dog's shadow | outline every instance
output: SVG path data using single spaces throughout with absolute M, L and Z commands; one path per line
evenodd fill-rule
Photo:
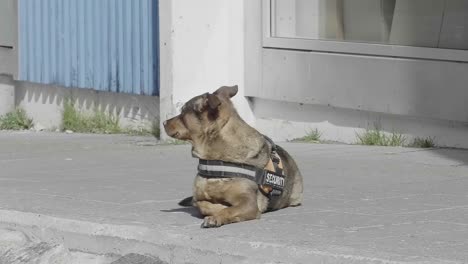
M 194 217 L 196 217 L 202 219 L 203 219 L 203 217 L 200 213 L 197 208 L 193 207 L 179 207 L 181 208 L 170 209 L 166 209 L 160 210 L 161 212 L 172 213 L 183 212 L 189 214 Z

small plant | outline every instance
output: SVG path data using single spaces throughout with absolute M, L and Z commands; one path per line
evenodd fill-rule
M 72 102 L 69 101 L 65 103 L 64 108 L 62 123 L 62 130 L 64 131 L 69 130 L 80 133 L 97 133 L 114 134 L 123 132 L 119 125 L 118 118 L 100 111 L 96 111 L 91 115 L 86 115 L 81 113 L 76 110 Z
M 386 133 L 379 130 L 365 130 L 367 131 L 361 134 L 357 134 L 358 141 L 357 144 L 365 145 L 386 146 L 404 146 L 406 139 L 403 135 L 398 133 L 394 132 L 390 135 L 386 134 Z
M 27 130 L 32 128 L 33 126 L 33 120 L 27 116 L 26 112 L 21 108 L 17 108 L 13 111 L 8 113 L 0 118 L 0 130 Z
M 90 118 L 91 124 L 91 133 L 100 133 L 111 134 L 122 133 L 122 130 L 119 125 L 119 121 L 118 118 L 110 114 L 108 114 L 102 111 L 96 111 L 92 114 Z
M 294 141 L 312 143 L 317 143 L 321 141 L 321 138 L 322 134 L 317 128 L 313 130 L 310 130 L 304 137 L 296 139 Z
M 117 116 L 100 111 L 96 111 L 92 114 L 88 115 L 82 113 L 77 110 L 71 100 L 68 100 L 64 105 L 64 109 L 62 119 L 62 131 L 66 131 L 69 130 L 74 132 L 83 133 L 117 134 L 121 133 L 136 136 L 148 136 L 152 135 L 159 139 L 160 135 L 159 122 L 157 119 L 151 123 L 151 127 L 146 126 L 135 128 L 131 127 L 123 128 L 119 125 L 119 120 Z
M 408 145 L 408 147 L 423 148 L 433 148 L 436 146 L 434 141 L 436 140 L 432 137 L 420 138 L 422 137 L 416 137 L 411 144 Z
M 387 143 L 388 146 L 404 146 L 406 141 L 406 137 L 401 134 L 395 132 L 391 132 L 393 133 L 391 134 L 388 142 Z

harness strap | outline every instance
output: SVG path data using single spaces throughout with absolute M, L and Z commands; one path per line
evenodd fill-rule
M 258 168 L 254 166 L 245 164 L 215 160 L 209 160 L 199 159 L 198 173 L 201 177 L 208 178 L 243 178 L 251 180 L 257 183 L 258 186 L 261 193 L 268 197 L 270 201 L 269 204 L 275 203 L 282 193 L 285 186 L 286 177 L 283 173 L 283 165 L 281 159 L 277 153 L 277 148 L 274 142 L 269 138 L 265 136 L 265 138 L 271 145 L 271 156 L 269 161 L 264 169 Z
M 263 136 L 271 145 L 272 152 L 276 152 L 277 150 L 277 149 L 276 145 L 272 139 L 267 136 L 263 135 Z
M 232 177 L 244 178 L 255 181 L 257 181 L 258 175 L 263 171 L 255 167 L 250 165 L 237 163 L 227 162 L 219 160 L 207 160 L 199 159 L 198 171 L 201 176 L 207 178 L 234 178 Z
M 265 169 L 260 169 L 254 166 L 239 163 L 227 162 L 219 160 L 209 160 L 199 159 L 198 173 L 201 177 L 208 178 L 242 178 L 251 180 L 257 183 L 262 191 L 268 194 L 267 196 L 276 195 L 280 195 L 285 185 L 285 178 L 282 172 L 275 171 L 274 167 L 279 167 L 279 164 L 273 165 L 274 163 L 271 159 Z

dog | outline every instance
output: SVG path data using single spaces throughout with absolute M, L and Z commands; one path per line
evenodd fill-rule
M 163 123 L 167 135 L 176 139 L 190 142 L 192 146 L 192 156 L 199 159 L 198 173 L 195 179 L 193 189 L 193 196 L 182 200 L 179 204 L 183 206 L 195 206 L 204 217 L 202 228 L 210 228 L 238 222 L 259 219 L 262 213 L 287 207 L 301 205 L 303 197 L 303 179 L 298 167 L 292 157 L 282 148 L 250 126 L 239 116 L 231 100 L 238 92 L 238 86 L 224 86 L 211 93 L 206 93 L 193 98 L 183 105 L 180 115 L 167 120 Z

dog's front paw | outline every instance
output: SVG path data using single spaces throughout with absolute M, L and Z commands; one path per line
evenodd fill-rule
M 204 218 L 204 221 L 201 226 L 203 228 L 208 228 L 219 227 L 224 224 L 222 222 L 218 217 L 212 216 L 208 216 Z

